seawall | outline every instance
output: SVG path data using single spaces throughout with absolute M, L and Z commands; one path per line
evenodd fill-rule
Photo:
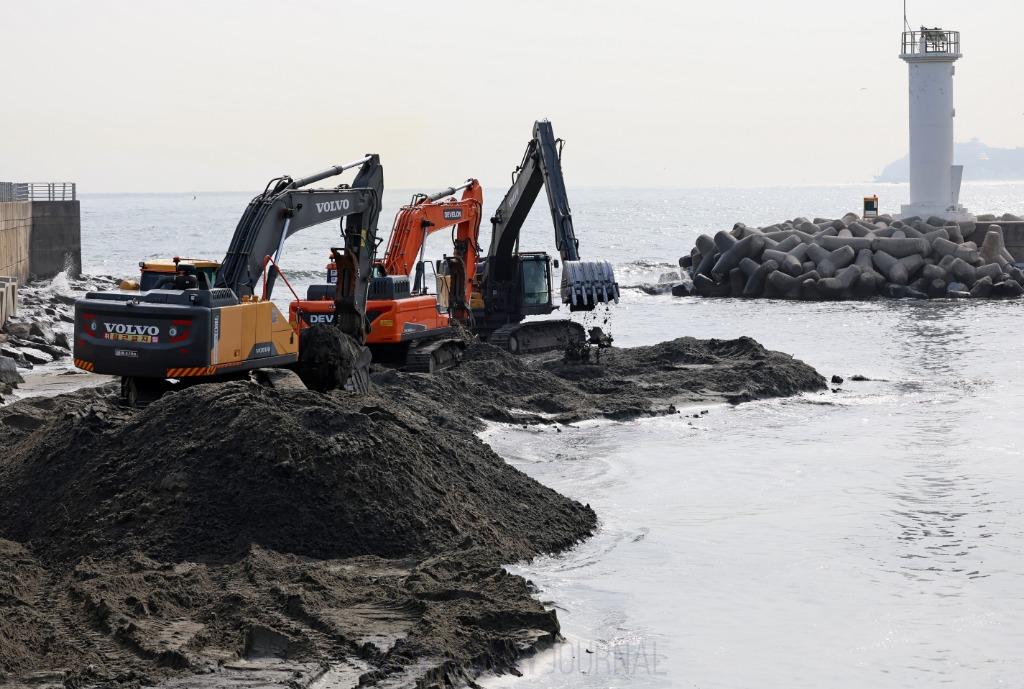
M 75 185 L 71 183 L 0 183 L 0 275 L 14 278 L 22 285 L 32 278 L 49 279 L 69 266 L 75 274 L 81 269 L 81 237 L 80 204 L 76 197 Z
M 13 201 L 11 202 L 0 202 L 0 276 L 15 277 L 20 285 L 26 283 L 30 274 L 30 256 L 32 216 L 32 203 L 27 201 Z

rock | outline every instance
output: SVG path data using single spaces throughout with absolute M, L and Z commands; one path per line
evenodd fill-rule
M 802 281 L 800 293 L 801 299 L 811 301 L 817 301 L 821 300 L 822 296 L 818 288 L 818 284 L 821 280 L 809 278 Z
M 881 274 L 888 278 L 889 281 L 897 285 L 905 285 L 910 281 L 905 267 L 894 257 L 883 251 L 875 251 L 873 255 L 873 261 L 876 267 Z
M 705 234 L 702 234 L 697 237 L 695 244 L 698 251 L 702 256 L 705 256 L 716 253 L 717 249 L 714 240 L 709 236 Z
M 8 386 L 15 387 L 25 381 L 19 373 L 17 369 L 17 364 L 15 360 L 6 356 L 0 355 L 0 384 Z
M 767 277 L 771 272 L 779 269 L 779 264 L 775 261 L 769 260 L 761 264 L 755 272 L 748 279 L 742 293 L 744 298 L 753 298 L 759 296 L 763 293 Z
M 744 274 L 748 277 L 754 274 L 761 265 L 756 261 L 749 258 L 745 258 L 740 262 L 739 267 Z
M 687 269 L 693 266 L 693 254 L 691 254 L 686 256 L 680 257 L 678 263 L 680 268 Z
M 911 254 L 911 255 L 898 259 L 900 263 L 905 269 L 909 279 L 913 279 L 915 275 L 924 265 L 924 260 L 920 254 Z
M 990 296 L 993 286 L 993 282 L 991 277 L 985 276 L 976 281 L 970 291 L 970 298 L 986 298 Z
M 772 248 L 776 251 L 785 253 L 790 251 L 803 244 L 802 240 L 798 237 L 791 234 L 791 235 L 778 241 L 776 245 Z
M 890 238 L 876 237 L 872 242 L 871 250 L 878 251 L 883 251 L 891 256 L 895 258 L 904 258 L 915 254 L 922 255 L 927 254 L 931 251 L 931 247 L 927 241 L 923 239 L 916 239 L 906 238 L 902 239 L 894 237 Z
M 54 333 L 54 345 L 61 348 L 69 350 L 71 349 L 71 345 L 68 338 L 67 333 L 60 331 Z
M 1018 298 L 1024 295 L 1024 289 L 1016 280 L 1008 279 L 993 285 L 991 296 L 999 298 Z
M 29 330 L 29 335 L 41 338 L 44 341 L 48 344 L 54 344 L 55 336 L 53 330 L 50 325 L 43 322 L 36 321 L 31 324 Z
M 729 278 L 730 296 L 737 298 L 742 297 L 744 287 L 749 277 L 742 268 L 733 268 L 729 274 Z M 757 264 L 750 259 L 746 259 L 753 263 Z
M 949 232 L 943 228 L 939 228 L 923 235 L 922 238 L 930 243 L 939 238 L 950 240 Z
M 800 244 L 788 251 L 788 254 L 798 259 L 803 264 L 807 259 L 807 251 L 810 245 L 809 243 L 800 243 Z
M 961 245 L 956 244 L 949 240 L 938 237 L 931 242 L 932 248 L 933 251 L 940 256 L 956 256 L 956 254 Z
M 841 385 L 844 383 L 844 379 L 841 376 L 837 375 L 833 375 L 831 378 L 831 383 L 835 385 Z
M 947 289 L 947 283 L 941 279 L 934 279 L 928 282 L 928 286 L 927 293 L 930 298 L 940 298 L 946 295 Z
M 730 296 L 730 287 L 728 283 L 720 284 L 714 282 L 711 278 L 704 274 L 699 274 L 694 277 L 694 287 L 697 294 L 703 297 L 726 297 Z
M 712 269 L 717 261 L 720 254 L 716 253 L 706 253 L 708 254 L 703 254 L 701 260 L 694 273 L 694 278 L 697 275 L 709 275 Z
M 922 269 L 922 276 L 928 280 L 945 280 L 947 275 L 947 271 L 939 265 L 931 264 L 925 264 Z
M 1002 230 L 998 225 L 991 225 L 989 229 L 986 233 L 979 254 L 988 263 L 997 262 L 997 259 L 1004 261 L 1002 254 L 1006 249 L 1005 248 Z
M 856 251 L 872 248 L 873 238 L 867 236 L 859 237 L 839 237 L 841 236 L 834 237 L 826 236 L 818 240 L 823 248 L 832 251 L 845 247 L 850 247 Z
M 19 337 L 26 338 L 30 336 L 30 326 L 26 323 L 8 321 L 3 328 L 3 332 L 9 335 Z
M 731 233 L 724 231 L 720 231 L 714 235 L 714 242 L 719 252 L 723 253 L 739 242 Z
M 686 282 L 682 282 L 672 286 L 670 291 L 672 295 L 678 297 L 694 295 L 694 286 L 693 282 L 688 281 Z
M 46 364 L 53 361 L 53 357 L 42 351 L 41 350 L 29 347 L 24 347 L 20 350 L 26 360 L 33 364 Z
M 711 274 L 713 278 L 720 280 L 726 277 L 732 269 L 737 267 L 742 259 L 764 252 L 765 238 L 755 235 L 750 235 L 735 243 L 732 247 L 723 251 L 712 269 Z
M 795 299 L 800 297 L 801 280 L 780 270 L 772 271 L 768 276 L 767 281 L 781 297 L 789 299 Z
M 803 272 L 800 260 L 791 254 L 775 249 L 764 250 L 762 257 L 763 260 L 775 260 L 779 265 L 781 270 L 787 274 L 794 277 L 799 275 Z
M 253 371 L 252 376 L 255 381 L 263 386 L 278 390 L 306 390 L 307 388 L 297 373 L 288 369 L 272 368 L 266 368 Z
M 994 262 L 980 266 L 976 271 L 977 278 L 988 277 L 993 284 L 997 281 L 1000 275 L 1002 275 L 1002 267 Z

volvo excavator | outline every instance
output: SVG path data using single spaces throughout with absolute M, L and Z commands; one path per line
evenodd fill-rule
M 260 367 L 295 367 L 309 387 L 326 388 L 342 384 L 360 390 L 368 385 L 369 352 L 359 352 L 354 365 L 347 353 L 326 351 L 324 342 L 344 346 L 344 339 L 331 336 L 339 331 L 361 344 L 366 340 L 366 306 L 383 186 L 383 171 L 376 154 L 299 179 L 283 176 L 270 181 L 263 192 L 250 201 L 236 228 L 224 260 L 220 264 L 211 286 L 207 269 L 176 259 L 171 280 L 161 278 L 154 289 L 137 292 L 92 292 L 75 302 L 74 360 L 79 369 L 122 377 L 122 395 L 133 404 L 160 396 L 170 379 L 185 383 L 222 379 Z M 286 239 L 298 231 L 333 220 L 341 220 L 343 246 L 331 249 L 338 276 L 332 290 L 334 324 L 328 333 L 319 328 L 303 328 L 287 319 L 270 299 L 280 271 L 278 267 Z M 354 168 L 358 169 L 352 184 L 323 189 L 306 187 Z M 349 370 L 330 370 L 339 361 Z
M 477 272 L 472 297 L 473 330 L 490 343 L 513 353 L 526 353 L 575 348 L 583 344 L 586 335 L 582 326 L 567 319 L 523 321 L 527 316 L 548 315 L 559 308 L 552 301 L 552 260 L 546 252 L 520 252 L 519 245 L 522 226 L 538 195 L 541 187 L 545 188 L 555 232 L 555 241 L 562 267 L 560 293 L 561 302 L 572 311 L 590 311 L 600 304 L 619 301 L 619 288 L 609 261 L 581 261 L 561 166 L 562 139 L 555 139 L 550 121 L 545 119 L 534 122 L 533 133 L 520 164 L 513 173 L 513 182 L 491 219 L 492 231 L 489 249 Z
M 369 330 L 366 342 L 376 362 L 399 366 L 409 371 L 428 373 L 456 365 L 467 342 L 456 333 L 456 323 L 470 326 L 473 318 L 470 300 L 479 251 L 478 238 L 482 212 L 482 189 L 477 179 L 469 179 L 462 185 L 448 188 L 434 194 L 418 194 L 397 213 L 384 256 L 374 261 L 374 275 L 370 283 L 366 314 Z M 306 299 L 290 304 L 290 319 L 304 326 L 333 322 L 334 304 L 331 298 L 336 266 L 332 263 L 327 266 L 328 284 L 309 286 Z M 452 231 L 452 255 L 447 255 L 436 265 L 423 259 L 428 235 L 447 229 Z M 434 294 L 427 293 L 426 274 L 428 266 L 435 269 L 437 289 Z M 461 190 L 461 199 L 453 198 Z

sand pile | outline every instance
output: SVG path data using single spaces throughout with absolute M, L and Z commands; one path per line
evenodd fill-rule
M 125 421 L 107 422 L 93 415 L 55 423 L 17 444 L 0 470 L 0 534 L 11 540 L 31 543 L 35 552 L 47 560 L 73 561 L 82 556 L 113 556 L 139 551 L 152 558 L 176 561 L 222 561 L 234 559 L 252 544 L 278 551 L 323 558 L 373 554 L 388 557 L 421 556 L 455 548 L 484 547 L 506 562 L 561 548 L 588 534 L 594 522 L 593 513 L 511 468 L 475 436 L 441 431 L 400 405 L 343 394 L 327 395 L 301 390 L 271 390 L 247 381 L 194 387 L 163 398 Z
M 51 398 L 26 399 L 0 410 L 0 680 L 31 680 L 36 687 L 137 686 L 161 681 L 167 686 L 324 686 L 441 684 L 469 679 L 484 669 L 509 670 L 517 658 L 553 640 L 559 632 L 556 616 L 533 598 L 527 581 L 507 574 L 499 565 L 570 546 L 596 528 L 594 511 L 541 485 L 504 462 L 474 435 L 484 419 L 553 424 L 601 416 L 621 418 L 677 412 L 676 404 L 734 401 L 823 389 L 824 381 L 810 366 L 745 339 L 709 342 L 683 338 L 651 347 L 606 350 L 599 363 L 569 363 L 556 356 L 517 358 L 486 345 L 471 345 L 462 366 L 430 376 L 378 370 L 370 395 L 268 387 L 249 380 L 200 386 L 169 395 L 139 411 L 120 405 L 115 385 Z

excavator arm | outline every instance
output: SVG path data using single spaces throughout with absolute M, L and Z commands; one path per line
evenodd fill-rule
M 402 208 L 396 218 L 386 251 L 379 263 L 386 275 L 409 275 L 417 265 L 417 259 L 421 260 L 426 237 L 438 231 L 453 228 L 453 256 L 446 256 L 445 271 L 450 281 L 449 305 L 453 316 L 463 321 L 470 319 L 469 301 L 479 252 L 478 246 L 479 228 L 482 216 L 482 189 L 477 179 L 470 179 L 462 185 L 448 188 L 431 195 L 420 194 L 413 197 L 412 202 Z M 462 190 L 461 200 L 450 198 Z
M 521 163 L 514 173 L 513 182 L 492 218 L 492 237 L 486 264 L 484 282 L 492 292 L 500 291 L 516 281 L 518 246 L 522 227 L 539 193 L 541 186 L 545 187 L 555 233 L 555 243 L 563 263 L 561 300 L 573 310 L 591 310 L 599 303 L 618 301 L 619 293 L 611 265 L 606 262 L 581 262 L 561 166 L 561 140 L 554 137 L 551 123 L 546 119 L 535 122 L 532 139 L 528 143 Z M 498 303 L 508 303 L 507 295 L 498 299 Z
M 383 174 L 378 155 L 373 154 L 352 163 L 333 167 L 311 176 L 298 179 L 283 177 L 272 180 L 264 191 L 250 202 L 236 228 L 227 252 L 218 272 L 215 287 L 229 287 L 240 297 L 253 295 L 256 285 L 263 273 L 265 258 L 271 256 L 278 262 L 287 238 L 300 230 L 334 220 L 345 219 L 344 228 L 345 251 L 351 253 L 358 271 L 352 278 L 361 283 L 364 296 L 372 258 L 383 187 Z M 308 185 L 338 174 L 354 167 L 360 168 L 351 186 L 342 186 L 332 189 L 303 189 Z M 265 295 L 271 296 L 277 270 L 268 273 Z M 358 285 L 353 287 L 353 292 L 359 293 Z

